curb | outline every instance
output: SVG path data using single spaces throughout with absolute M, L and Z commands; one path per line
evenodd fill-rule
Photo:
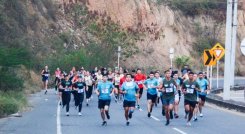
M 207 94 L 206 100 L 207 102 L 212 103 L 216 105 L 224 108 L 231 109 L 241 112 L 245 113 L 245 103 L 231 100 L 223 100 L 223 98 L 215 94 L 216 93 L 221 91 L 214 90 L 216 91 L 211 92 L 208 96 Z M 224 90 L 222 89 L 217 89 L 220 90 Z

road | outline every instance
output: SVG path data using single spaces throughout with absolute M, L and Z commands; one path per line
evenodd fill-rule
M 235 79 L 235 83 L 233 84 L 238 85 L 245 86 L 245 77 L 236 77 Z M 219 86 L 219 88 L 223 88 L 224 84 L 224 79 L 223 78 L 219 78 L 219 82 L 218 80 L 219 84 L 218 88 Z M 215 76 L 212 81 L 212 88 L 217 88 L 217 80 Z
M 204 109 L 204 118 L 199 117 L 197 122 L 192 122 L 192 127 L 187 127 L 184 117 L 183 102 L 180 105 L 180 119 L 172 119 L 170 126 L 165 126 L 165 118 L 161 114 L 161 107 L 156 107 L 153 109 L 152 118 L 147 118 L 146 105 L 146 94 L 142 99 L 142 107 L 143 111 L 136 110 L 131 121 L 130 126 L 126 126 L 122 106 L 112 101 L 110 111 L 111 117 L 106 127 L 101 127 L 101 120 L 97 106 L 97 98 L 94 93 L 93 98 L 89 107 L 84 106 L 83 111 L 83 116 L 79 117 L 74 107 L 74 103 L 72 101 L 72 105 L 69 117 L 65 116 L 65 109 L 59 108 L 57 97 L 55 94 L 54 90 L 50 90 L 47 96 L 42 93 L 38 93 L 30 97 L 30 104 L 34 107 L 30 111 L 23 113 L 23 117 L 12 117 L 0 119 L 0 134 L 78 134 L 82 133 L 93 134 L 123 134 L 127 133 L 138 134 L 138 133 L 145 134 L 156 134 L 160 133 L 181 134 L 228 134 L 232 133 L 239 134 L 244 134 L 245 118 L 245 114 L 218 108 L 209 104 Z

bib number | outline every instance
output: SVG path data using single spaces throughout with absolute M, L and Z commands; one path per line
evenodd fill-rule
M 109 89 L 105 88 L 107 89 L 103 89 L 100 91 L 104 94 L 108 94 L 109 93 Z
M 166 88 L 166 93 L 170 93 L 173 92 L 173 88 Z
M 84 91 L 84 89 L 78 89 L 78 93 L 83 93 Z
M 194 93 L 194 89 L 188 88 L 187 87 L 187 91 L 186 89 L 187 93 L 193 94 Z
M 69 90 L 71 89 L 67 88 L 63 91 L 71 91 Z

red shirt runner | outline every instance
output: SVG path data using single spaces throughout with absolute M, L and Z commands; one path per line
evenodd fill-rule
M 136 74 L 134 77 L 134 81 L 138 84 L 139 88 L 143 88 L 143 84 L 146 79 L 146 76 L 143 74 Z

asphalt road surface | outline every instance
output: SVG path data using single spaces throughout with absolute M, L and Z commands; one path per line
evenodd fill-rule
M 245 86 L 245 77 L 236 77 L 235 80 L 234 84 L 237 85 L 241 86 Z M 223 88 L 224 86 L 224 79 L 223 78 L 219 78 L 218 82 L 219 82 L 218 84 L 218 88 Z M 212 81 L 212 88 L 215 88 L 213 89 L 217 88 L 217 79 L 215 76 Z
M 198 117 L 198 122 L 193 122 L 191 127 L 186 127 L 186 121 L 184 118 L 183 97 L 180 106 L 180 118 L 171 120 L 170 126 L 165 126 L 165 118 L 161 114 L 161 109 L 160 104 L 158 107 L 154 107 L 151 119 L 147 117 L 146 104 L 146 96 L 145 91 L 142 100 L 142 111 L 138 110 L 134 111 L 133 117 L 130 121 L 130 126 L 125 125 L 124 113 L 122 105 L 116 103 L 112 99 L 110 110 L 111 119 L 108 122 L 108 126 L 101 126 L 102 121 L 97 106 L 97 96 L 93 93 L 93 99 L 88 107 L 84 104 L 82 112 L 83 116 L 78 116 L 78 113 L 75 109 L 73 100 L 71 102 L 70 115 L 68 118 L 65 114 L 65 110 L 58 105 L 58 100 L 53 89 L 48 91 L 48 95 L 44 95 L 43 92 L 35 94 L 30 97 L 30 103 L 32 106 L 32 110 L 24 113 L 22 117 L 12 117 L 0 119 L 0 134 L 83 134 L 128 134 L 126 133 L 135 134 L 185 134 L 228 134 L 232 133 L 237 134 L 244 134 L 245 118 L 245 114 L 218 108 L 215 106 L 208 104 L 203 110 L 204 117 Z

